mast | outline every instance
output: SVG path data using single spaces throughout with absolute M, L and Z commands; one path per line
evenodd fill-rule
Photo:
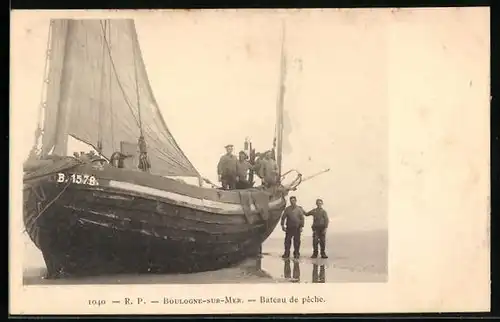
M 102 139 L 103 126 L 102 122 L 103 116 L 103 100 L 104 94 L 103 96 L 105 86 L 104 85 L 105 79 L 106 73 L 105 75 L 106 67 L 105 63 L 106 51 L 106 42 L 107 40 L 106 35 L 108 27 L 108 20 L 103 21 L 102 40 L 103 38 L 102 44 L 101 67 L 101 72 L 99 84 L 100 88 L 99 100 L 98 109 L 98 118 L 97 141 L 97 150 L 99 154 L 102 154 L 102 147 L 103 137 Z
M 75 22 L 70 20 L 67 24 L 63 54 L 63 62 L 62 73 L 60 81 L 60 89 L 61 93 L 57 108 L 58 110 L 58 115 L 56 123 L 57 134 L 53 152 L 54 154 L 63 156 L 67 154 L 68 142 L 68 132 L 71 114 L 70 108 L 68 108 L 67 102 L 70 98 L 69 96 L 70 88 L 74 86 L 74 84 L 70 80 L 74 73 L 72 69 L 68 68 L 68 52 L 70 51 L 71 45 L 70 39 L 74 26 Z
M 34 159 L 39 157 L 39 147 L 38 147 L 40 139 L 43 134 L 43 115 L 45 111 L 46 104 L 47 86 L 50 80 L 48 78 L 50 64 L 49 60 L 51 59 L 51 51 L 52 31 L 53 21 L 51 20 L 49 24 L 46 48 L 45 55 L 44 70 L 40 101 L 40 105 L 38 110 L 37 121 L 37 127 L 35 131 L 34 140 L 32 148 L 29 154 L 28 159 Z
M 278 168 L 278 178 L 281 178 L 282 168 L 282 160 L 283 138 L 283 115 L 285 90 L 286 70 L 285 36 L 285 26 L 283 23 L 282 30 L 281 60 L 280 71 L 280 77 L 279 90 L 277 102 L 276 115 L 276 130 L 274 143 L 274 147 L 276 155 L 276 160 Z

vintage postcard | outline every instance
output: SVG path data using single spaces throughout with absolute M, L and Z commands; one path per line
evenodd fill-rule
M 468 8 L 386 9 L 85 11 L 12 11 L 11 18 L 10 314 L 138 314 L 281 313 L 344 313 L 488 311 L 490 306 L 489 185 L 489 143 L 490 67 L 489 7 Z

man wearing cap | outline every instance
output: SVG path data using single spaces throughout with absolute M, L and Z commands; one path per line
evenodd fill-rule
M 251 187 L 251 185 L 249 181 L 248 180 L 248 172 L 251 168 L 252 170 L 252 165 L 247 161 L 248 157 L 247 155 L 244 151 L 240 151 L 239 154 L 239 158 L 236 164 L 237 173 L 236 184 L 236 189 L 246 189 Z
M 316 208 L 310 211 L 305 214 L 307 216 L 313 216 L 313 222 L 312 226 L 313 236 L 313 253 L 311 258 L 317 258 L 318 254 L 318 243 L 320 247 L 321 258 L 328 258 L 325 251 L 326 243 L 326 231 L 328 227 L 329 223 L 329 219 L 326 211 L 322 207 L 324 202 L 320 199 L 316 199 Z
M 295 196 L 290 196 L 290 205 L 286 207 L 281 218 L 281 225 L 282 229 L 285 233 L 284 250 L 283 258 L 289 258 L 291 245 L 293 240 L 294 251 L 293 254 L 296 259 L 300 257 L 301 232 L 304 225 L 304 216 L 305 212 L 302 207 L 297 205 L 297 200 Z
M 233 154 L 233 146 L 234 145 L 230 144 L 225 146 L 226 150 L 226 154 L 221 157 L 217 166 L 218 178 L 221 183 L 223 189 L 235 189 L 236 185 L 237 171 L 237 164 L 238 160 Z

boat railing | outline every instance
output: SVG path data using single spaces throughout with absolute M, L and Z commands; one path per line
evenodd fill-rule
M 296 173 L 296 177 L 289 183 L 283 186 L 286 190 L 295 191 L 302 181 L 302 174 L 298 171 L 294 169 L 292 169 L 288 171 L 281 175 L 280 180 L 280 182 L 283 182 L 286 177 L 290 174 L 292 173 Z

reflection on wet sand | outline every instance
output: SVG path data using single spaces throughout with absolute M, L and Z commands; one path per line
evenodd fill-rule
M 285 279 L 289 279 L 292 282 L 296 283 L 300 282 L 300 261 L 296 260 L 284 259 L 284 275 Z M 324 264 L 319 265 L 315 263 L 312 266 L 312 283 L 326 283 L 326 268 Z M 293 273 L 292 270 L 292 265 L 293 267 Z M 293 265 L 291 264 L 293 261 Z
M 285 259 L 284 262 L 284 277 L 287 279 L 291 279 L 291 281 L 296 283 L 300 282 L 300 263 L 297 261 L 293 261 L 293 275 L 292 277 L 291 270 L 291 260 L 289 259 Z
M 325 283 L 326 281 L 326 268 L 324 264 L 320 265 L 316 264 L 313 264 L 312 279 L 313 283 Z

